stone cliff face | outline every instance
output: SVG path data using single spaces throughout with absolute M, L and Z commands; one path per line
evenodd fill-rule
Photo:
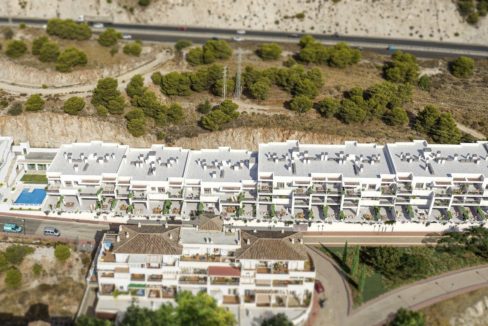
M 64 143 L 75 142 L 84 142 L 94 140 L 101 140 L 109 142 L 116 142 L 126 144 L 133 146 L 145 146 L 155 141 L 155 140 L 148 136 L 139 138 L 132 137 L 127 131 L 122 122 L 116 123 L 92 117 L 81 117 L 45 112 L 23 114 L 15 117 L 9 116 L 0 116 L 0 135 L 13 136 L 16 143 L 20 142 L 29 141 L 31 146 L 46 147 L 55 147 Z
M 13 136 L 16 143 L 29 141 L 32 147 L 57 147 L 64 143 L 77 142 L 86 142 L 97 140 L 127 144 L 134 147 L 148 147 L 152 144 L 157 142 L 154 136 L 147 135 L 139 138 L 132 137 L 127 131 L 122 119 L 111 121 L 94 117 L 82 117 L 47 112 L 25 113 L 19 116 L 0 116 L 0 135 Z M 204 133 L 197 137 L 177 139 L 171 146 L 178 146 L 191 149 L 214 148 L 221 146 L 227 146 L 237 149 L 257 149 L 259 143 L 285 141 L 290 139 L 299 140 L 304 143 L 341 143 L 350 139 L 338 136 L 326 134 L 294 131 L 274 128 L 237 128 L 211 133 Z M 353 139 L 363 142 L 373 142 L 378 140 L 371 138 Z

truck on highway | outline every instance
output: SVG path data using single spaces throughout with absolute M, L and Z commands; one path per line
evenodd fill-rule
M 7 223 L 3 225 L 3 230 L 4 232 L 13 233 L 21 233 L 23 230 L 24 229 L 20 226 L 14 223 Z

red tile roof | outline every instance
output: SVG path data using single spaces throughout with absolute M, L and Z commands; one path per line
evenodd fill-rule
M 216 266 L 212 266 L 208 267 L 208 275 L 211 276 L 228 276 L 237 277 L 241 275 L 240 269 L 234 267 Z

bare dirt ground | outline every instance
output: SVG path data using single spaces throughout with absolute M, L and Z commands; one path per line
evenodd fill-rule
M 13 316 L 23 316 L 26 314 L 46 314 L 46 305 L 49 316 L 60 316 L 73 317 L 77 310 L 83 294 L 84 288 L 83 280 L 86 272 L 86 268 L 82 262 L 86 260 L 82 255 L 73 251 L 71 257 L 63 264 L 59 263 L 54 256 L 54 247 L 32 246 L 36 249 L 34 253 L 26 256 L 24 260 L 18 268 L 22 273 L 22 284 L 19 289 L 11 290 L 5 288 L 3 275 L 0 280 L 0 313 L 4 316 L 9 314 Z M 43 271 L 40 276 L 36 277 L 32 272 L 32 266 L 36 263 L 41 264 Z M 5 243 L 0 243 L 0 251 L 5 249 L 11 244 Z

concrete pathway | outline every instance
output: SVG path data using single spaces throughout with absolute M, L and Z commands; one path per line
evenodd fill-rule
M 314 262 L 316 272 L 317 272 L 316 278 L 321 281 L 325 289 L 325 296 L 326 300 L 324 308 L 314 307 L 310 320 L 309 325 L 313 325 L 320 326 L 324 325 L 333 326 L 340 326 L 345 325 L 348 312 L 352 306 L 352 300 L 347 281 L 341 275 L 341 271 L 329 257 L 322 253 L 318 249 L 308 246 L 308 250 Z
M 345 325 L 352 326 L 380 325 L 387 319 L 393 316 L 399 308 L 404 307 L 416 310 L 450 298 L 462 293 L 467 292 L 488 286 L 488 264 L 476 267 L 468 268 L 443 274 L 408 285 L 389 292 L 364 304 L 347 317 Z

